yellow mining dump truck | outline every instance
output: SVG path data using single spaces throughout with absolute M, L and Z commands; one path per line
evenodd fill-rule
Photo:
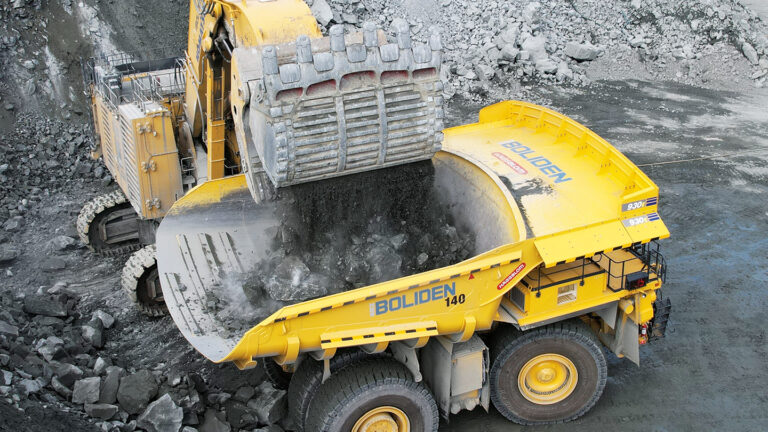
M 159 314 L 166 307 L 186 339 L 207 358 L 249 369 L 261 361 L 274 385 L 287 389 L 291 416 L 300 431 L 437 431 L 440 417 L 492 403 L 505 417 L 522 424 L 562 422 L 582 416 L 599 400 L 608 375 L 603 347 L 638 364 L 640 346 L 664 334 L 671 304 L 660 295 L 667 268 L 655 242 L 670 235 L 658 215 L 658 188 L 630 161 L 585 127 L 553 111 L 527 103 L 507 101 L 482 109 L 477 123 L 443 130 L 440 36 L 430 35 L 424 43 L 412 42 L 407 25 L 386 33 L 367 22 L 359 32 L 334 26 L 324 38 L 308 7 L 300 0 L 193 0 L 190 4 L 189 44 L 184 56 L 103 57 L 89 63 L 86 72 L 100 154 L 122 190 L 87 203 L 77 222 L 83 240 L 95 250 L 107 253 L 147 245 L 130 258 L 123 275 L 124 286 L 147 314 Z
M 231 361 L 241 368 L 252 367 L 260 357 L 276 383 L 287 385 L 292 417 L 305 431 L 437 430 L 439 416 L 492 403 L 504 416 L 522 425 L 567 421 L 584 414 L 596 403 L 606 382 L 607 368 L 602 346 L 639 364 L 639 346 L 664 334 L 670 305 L 659 291 L 667 271 L 655 241 L 670 235 L 658 215 L 658 189 L 638 168 L 593 132 L 560 114 L 535 105 L 508 101 L 482 109 L 479 123 L 444 130 L 443 148 L 431 160 L 434 170 L 433 186 L 448 205 L 455 221 L 474 230 L 476 256 L 450 266 L 279 308 L 241 333 L 233 332 L 227 316 L 210 307 L 210 296 L 232 288 L 228 276 L 258 271 L 258 263 L 269 251 L 270 228 L 280 224 L 282 214 L 274 205 L 286 197 L 267 194 L 254 201 L 242 175 L 202 184 L 176 203 L 158 230 L 158 252 L 162 285 L 170 312 L 183 334 L 198 351 L 216 362 Z M 311 206 L 308 201 L 294 200 L 290 206 Z M 273 365 L 282 365 L 283 376 Z

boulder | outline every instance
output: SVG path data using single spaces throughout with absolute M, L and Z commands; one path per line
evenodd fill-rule
M 149 402 L 158 393 L 158 386 L 153 375 L 147 370 L 142 370 L 131 375 L 121 378 L 116 397 L 121 408 L 130 414 L 137 414 L 146 408 Z
M 82 336 L 85 341 L 95 348 L 101 348 L 104 346 L 103 325 L 102 321 L 98 317 L 93 317 L 87 324 L 81 327 Z
M 759 59 L 758 54 L 755 48 L 748 42 L 744 42 L 741 47 L 744 55 L 752 65 L 759 65 Z
M 66 304 L 62 296 L 58 296 L 43 294 L 35 295 L 29 295 L 25 297 L 23 308 L 25 312 L 36 315 L 42 315 L 52 317 L 67 317 L 67 309 Z
M 599 51 L 598 47 L 588 43 L 569 42 L 566 45 L 564 52 L 564 54 L 576 60 L 583 61 L 589 61 L 593 60 L 598 57 Z
M 72 397 L 72 402 L 76 404 L 93 404 L 99 401 L 101 381 L 99 377 L 90 377 L 79 380 L 75 382 Z
M 327 26 L 333 18 L 333 12 L 330 6 L 326 0 L 314 0 L 310 8 L 313 14 L 319 23 L 323 26 Z
M 145 429 L 149 432 L 178 432 L 182 425 L 183 415 L 183 409 L 179 407 L 175 404 L 170 396 L 166 393 L 160 398 L 148 405 L 146 409 L 138 418 L 137 426 Z
M 106 369 L 106 376 L 102 385 L 99 401 L 102 404 L 114 404 L 117 400 L 117 394 L 120 383 L 120 379 L 124 371 L 122 368 L 115 366 L 108 366 Z
M 209 408 L 205 413 L 203 422 L 198 428 L 199 432 L 231 432 L 231 427 L 229 424 L 218 417 L 218 413 L 213 409 Z
M 104 329 L 109 329 L 113 326 L 115 322 L 115 318 L 107 312 L 100 310 L 98 310 L 93 313 L 93 317 L 98 318 L 102 322 Z

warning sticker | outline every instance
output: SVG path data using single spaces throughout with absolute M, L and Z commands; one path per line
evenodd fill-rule
M 515 277 L 519 275 L 522 270 L 526 267 L 526 263 L 522 263 L 514 270 L 497 285 L 497 290 L 500 290 L 507 286 Z

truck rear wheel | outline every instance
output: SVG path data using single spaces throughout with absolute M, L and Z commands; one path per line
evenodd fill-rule
M 160 283 L 156 260 L 156 245 L 149 245 L 133 253 L 124 266 L 121 281 L 122 287 L 141 312 L 147 316 L 156 317 L 165 315 L 167 311 Z
M 392 359 L 371 359 L 352 364 L 333 375 L 319 387 L 308 414 L 305 430 L 316 432 L 372 432 L 376 431 L 399 432 L 437 432 L 439 424 L 438 410 L 435 401 L 427 387 L 422 383 L 416 383 L 405 366 Z
M 78 216 L 77 223 L 78 233 L 83 243 L 93 251 L 107 256 L 136 250 L 140 248 L 138 226 L 138 216 L 128 200 L 122 192 L 118 190 L 96 197 L 84 205 Z
M 323 373 L 323 363 L 307 357 L 300 365 L 291 378 L 287 394 L 289 414 L 295 420 L 297 432 L 303 432 L 310 405 L 318 389 L 322 383 Z M 365 359 L 386 358 L 386 354 L 368 354 L 357 348 L 353 348 L 340 351 L 328 361 L 331 373 L 335 373 L 354 363 Z
M 583 415 L 593 407 L 602 393 L 607 379 L 607 366 L 601 346 L 591 330 L 581 321 L 567 321 L 523 332 L 517 331 L 509 327 L 498 329 L 491 348 L 490 390 L 492 402 L 502 415 L 514 422 L 525 425 L 560 423 L 575 419 Z

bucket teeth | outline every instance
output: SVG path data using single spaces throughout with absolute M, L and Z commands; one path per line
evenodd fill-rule
M 274 75 L 279 73 L 276 48 L 273 46 L 265 46 L 262 51 L 262 60 L 264 73 L 267 75 Z
M 336 24 L 331 27 L 329 32 L 330 36 L 330 43 L 331 51 L 337 52 L 341 52 L 346 50 L 345 38 L 344 29 L 342 25 Z
M 310 38 L 306 35 L 302 35 L 297 38 L 296 46 L 297 52 L 297 61 L 300 63 L 312 63 L 313 59 L 311 44 Z
M 377 27 L 374 23 L 370 22 L 365 22 L 363 25 L 363 38 L 365 46 L 371 48 L 378 46 Z
M 402 49 L 407 49 L 411 48 L 411 44 L 410 29 L 408 23 L 403 20 L 397 20 L 393 25 L 395 32 L 398 46 Z

